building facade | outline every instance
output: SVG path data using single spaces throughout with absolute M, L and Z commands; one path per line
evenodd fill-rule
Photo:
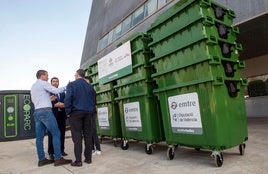
M 86 68 L 115 49 L 119 43 L 123 41 L 135 33 L 140 32 L 145 32 L 158 16 L 180 0 L 133 0 L 129 1 L 123 0 L 93 0 L 86 36 L 81 61 L 80 68 Z M 268 68 L 266 67 L 268 64 L 268 48 L 267 46 L 268 34 L 267 30 L 268 26 L 268 0 L 214 0 L 217 2 L 229 8 L 235 12 L 236 16 L 234 20 L 234 26 L 238 26 L 240 33 L 238 36 L 237 42 L 242 44 L 244 50 L 240 52 L 239 60 L 245 60 L 246 67 L 243 71 L 242 77 L 250 79 L 249 81 L 260 79 L 268 82 Z

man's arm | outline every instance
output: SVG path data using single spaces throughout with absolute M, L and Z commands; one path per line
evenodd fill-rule
M 65 111 L 67 116 L 69 116 L 71 112 L 72 108 L 73 93 L 73 89 L 71 83 L 69 84 L 68 85 L 66 89 L 66 93 L 64 101 Z

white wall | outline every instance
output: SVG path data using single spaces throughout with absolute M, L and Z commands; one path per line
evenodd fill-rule
M 260 96 L 258 97 L 254 97 L 246 98 L 245 101 L 246 107 L 246 111 L 247 117 L 268 117 L 268 96 Z

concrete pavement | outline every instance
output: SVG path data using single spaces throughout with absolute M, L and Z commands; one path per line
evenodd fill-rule
M 264 117 L 260 118 L 249 118 L 248 123 L 249 139 L 246 143 L 245 155 L 241 156 L 237 147 L 225 150 L 223 152 L 224 161 L 222 167 L 216 167 L 214 163 L 214 159 L 210 157 L 211 151 L 198 151 L 185 147 L 178 147 L 175 152 L 175 158 L 172 160 L 167 160 L 166 156 L 167 148 L 166 143 L 160 143 L 155 146 L 152 155 L 147 155 L 144 150 L 144 143 L 129 142 L 129 150 L 121 150 L 119 141 L 117 147 L 114 147 L 112 140 L 104 140 L 101 145 L 102 149 L 102 155 L 97 156 L 93 156 L 93 160 L 92 164 L 83 163 L 83 167 L 73 167 L 69 165 L 54 167 L 53 164 L 41 167 L 37 167 L 37 157 L 35 145 L 35 139 L 6 142 L 0 142 L 0 174 L 70 174 L 84 174 L 88 173 L 93 174 L 105 174 L 107 173 L 122 174 L 130 173 L 129 174 L 149 173 L 160 174 L 189 173 L 193 174 L 224 173 L 237 173 L 241 174 L 248 173 L 261 174 L 267 173 L 268 167 L 268 162 L 267 158 L 268 152 L 268 117 Z M 66 151 L 69 155 L 65 157 L 74 160 L 73 147 L 73 143 L 70 137 L 70 131 L 66 131 Z M 45 149 L 47 149 L 47 136 L 45 139 Z

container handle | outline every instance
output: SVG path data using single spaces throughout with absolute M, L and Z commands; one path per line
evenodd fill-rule
M 205 16 L 204 19 L 203 24 L 207 26 L 210 26 L 215 25 L 214 19 L 213 18 L 209 16 Z
M 232 17 L 230 18 L 235 18 L 236 16 L 235 12 L 232 10 L 228 9 L 228 16 Z
M 238 42 L 235 46 L 235 49 L 241 51 L 243 50 L 242 45 L 243 44 L 238 44 Z
M 201 7 L 210 7 L 212 3 L 212 1 L 210 0 L 202 0 L 200 4 Z
M 207 42 L 208 45 L 216 45 L 217 43 L 217 38 L 214 36 L 209 36 Z
M 242 69 L 245 68 L 245 61 L 239 61 L 238 66 L 238 68 Z
M 238 27 L 232 27 L 232 31 L 237 34 L 241 33 L 240 32 Z
M 212 57 L 209 63 L 210 64 L 217 64 L 217 65 L 221 64 L 221 60 L 219 56 L 215 55 L 213 56 Z

